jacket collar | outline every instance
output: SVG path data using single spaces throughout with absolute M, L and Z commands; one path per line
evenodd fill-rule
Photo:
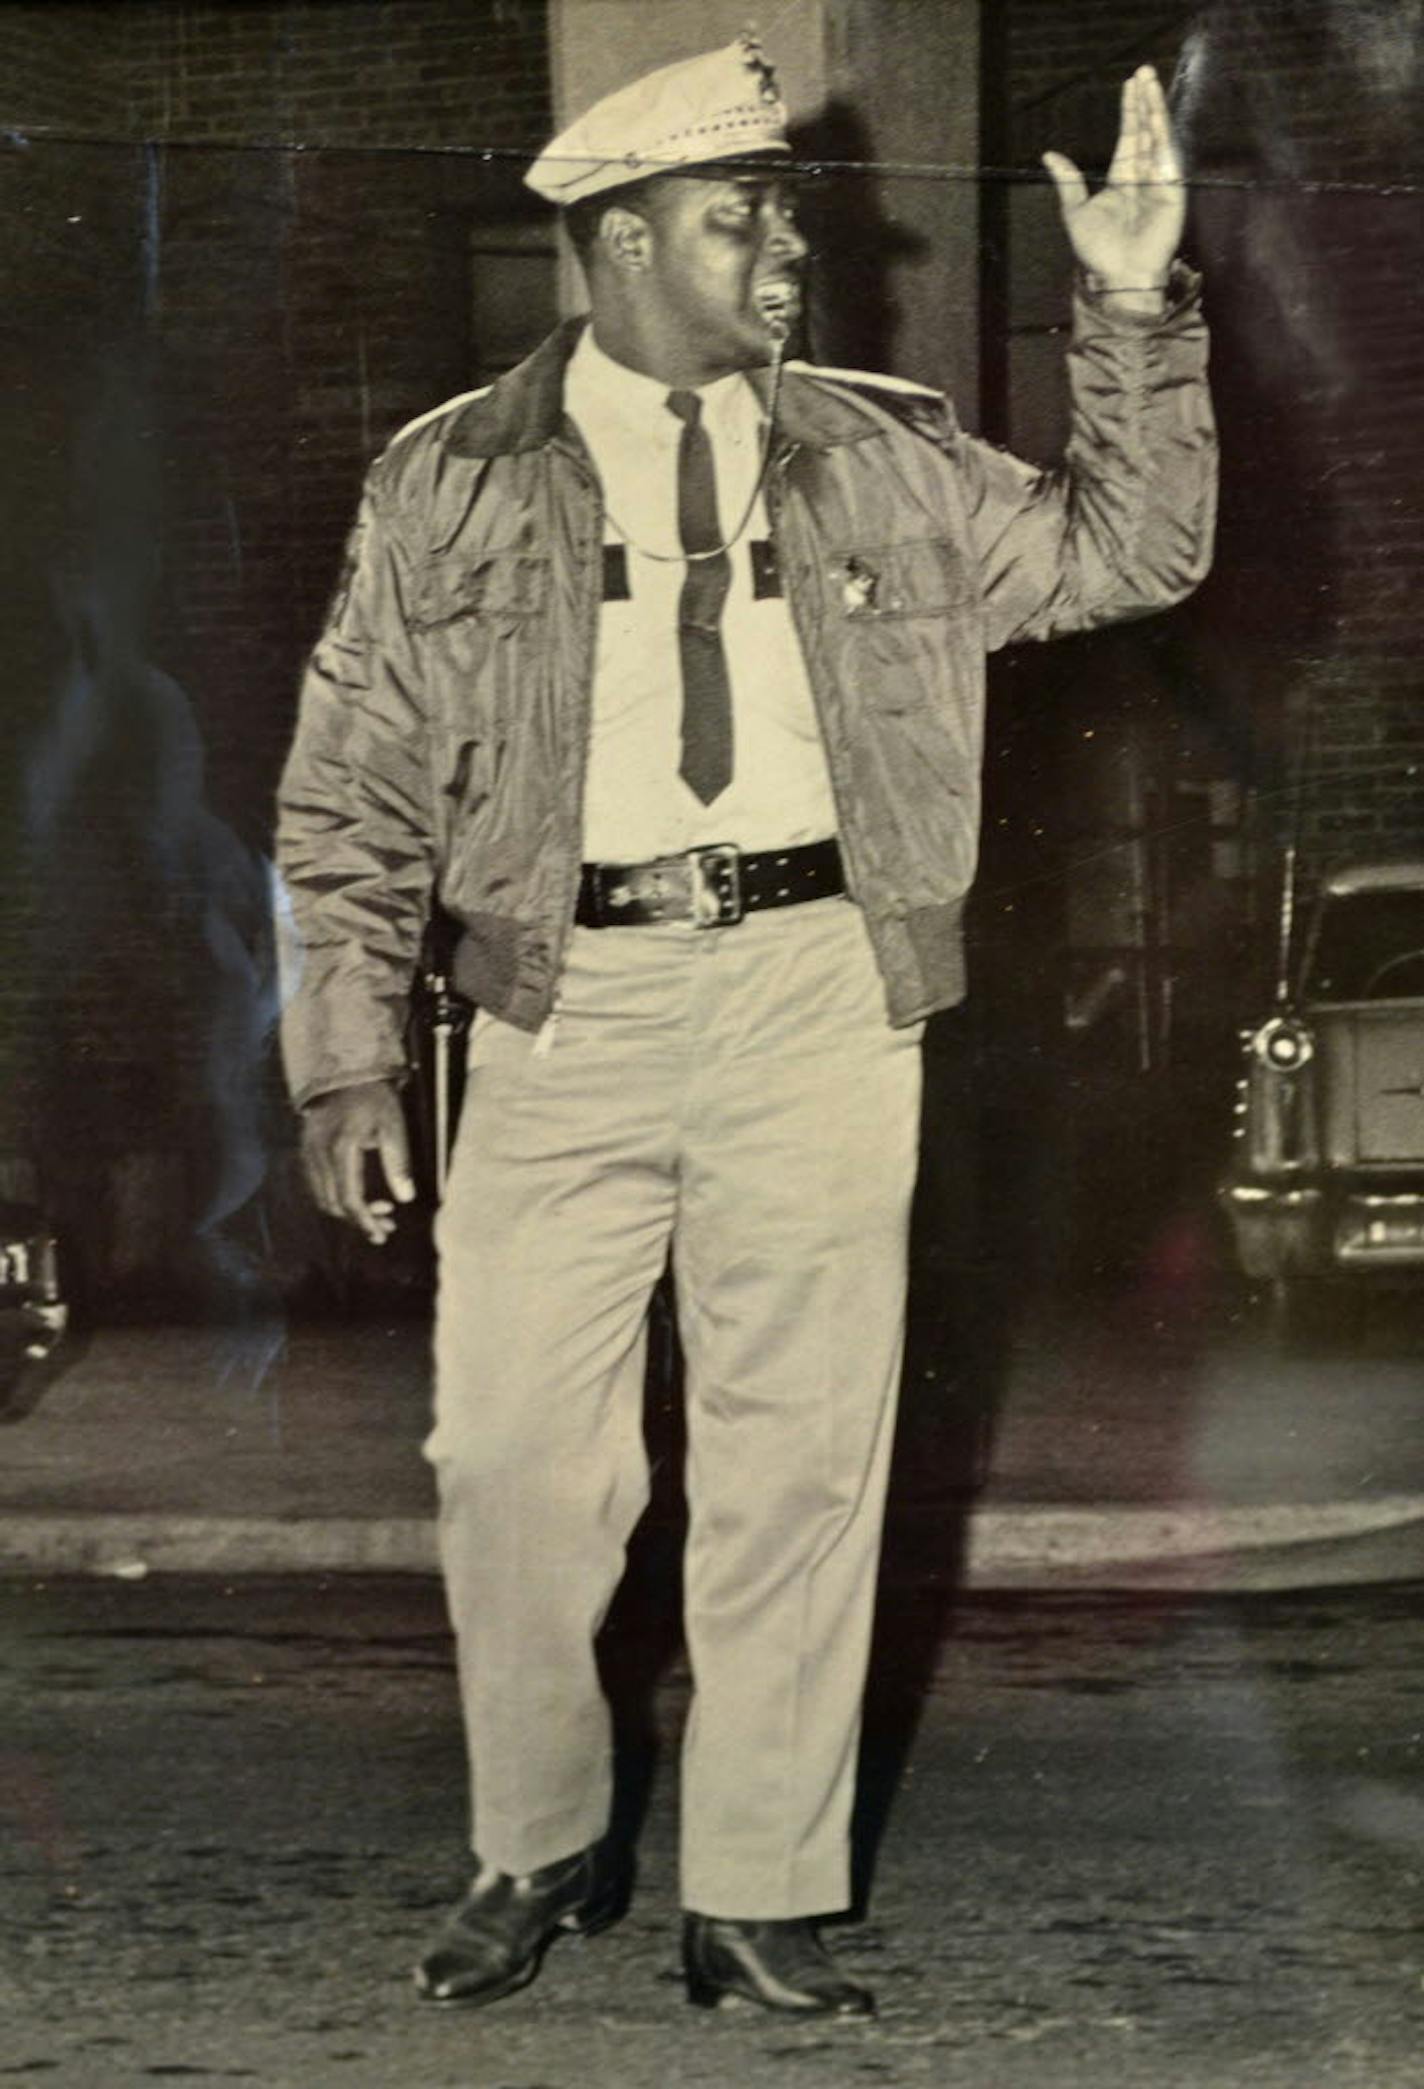
M 457 455 L 484 458 L 534 451 L 566 435 L 569 427 L 563 408 L 564 371 L 586 319 L 566 320 L 526 359 L 465 405 L 453 420 L 447 443 Z M 778 431 L 789 443 L 822 451 L 880 433 L 878 422 L 862 405 L 823 383 L 809 366 L 790 364 L 785 369 L 776 410 Z M 769 403 L 771 384 L 770 370 L 758 369 L 748 375 L 764 407 Z

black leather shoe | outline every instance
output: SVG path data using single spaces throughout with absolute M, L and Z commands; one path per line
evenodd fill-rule
M 563 1931 L 590 1935 L 618 1920 L 627 1907 L 627 1879 L 603 1843 L 519 1878 L 497 1872 L 477 1881 L 464 1902 L 445 1920 L 414 1972 L 416 1984 L 424 1998 L 442 2005 L 491 2003 L 534 1980 L 549 1944 Z
M 699 2007 L 715 2007 L 734 1995 L 787 2014 L 866 2018 L 875 2012 L 874 1995 L 839 1972 L 809 1919 L 741 1921 L 689 1914 L 685 1916 L 683 1946 L 688 2000 Z

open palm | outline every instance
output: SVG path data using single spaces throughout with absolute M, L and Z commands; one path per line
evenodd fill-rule
M 1065 228 L 1078 261 L 1112 290 L 1152 295 L 1164 284 L 1180 240 L 1185 216 L 1185 186 L 1162 87 L 1154 68 L 1144 65 L 1123 85 L 1121 129 L 1104 184 L 1094 195 L 1074 162 L 1053 151 L 1042 158 L 1057 190 Z

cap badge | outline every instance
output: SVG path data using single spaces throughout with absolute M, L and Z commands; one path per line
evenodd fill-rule
M 774 69 L 765 56 L 758 38 L 754 32 L 747 30 L 742 33 L 738 40 L 743 62 L 756 77 L 760 99 L 769 104 L 777 104 L 781 99 Z

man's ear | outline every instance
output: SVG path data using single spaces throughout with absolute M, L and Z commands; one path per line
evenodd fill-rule
M 599 238 L 610 261 L 622 272 L 630 274 L 645 272 L 651 260 L 652 232 L 647 219 L 625 205 L 612 205 L 604 212 L 599 228 Z

